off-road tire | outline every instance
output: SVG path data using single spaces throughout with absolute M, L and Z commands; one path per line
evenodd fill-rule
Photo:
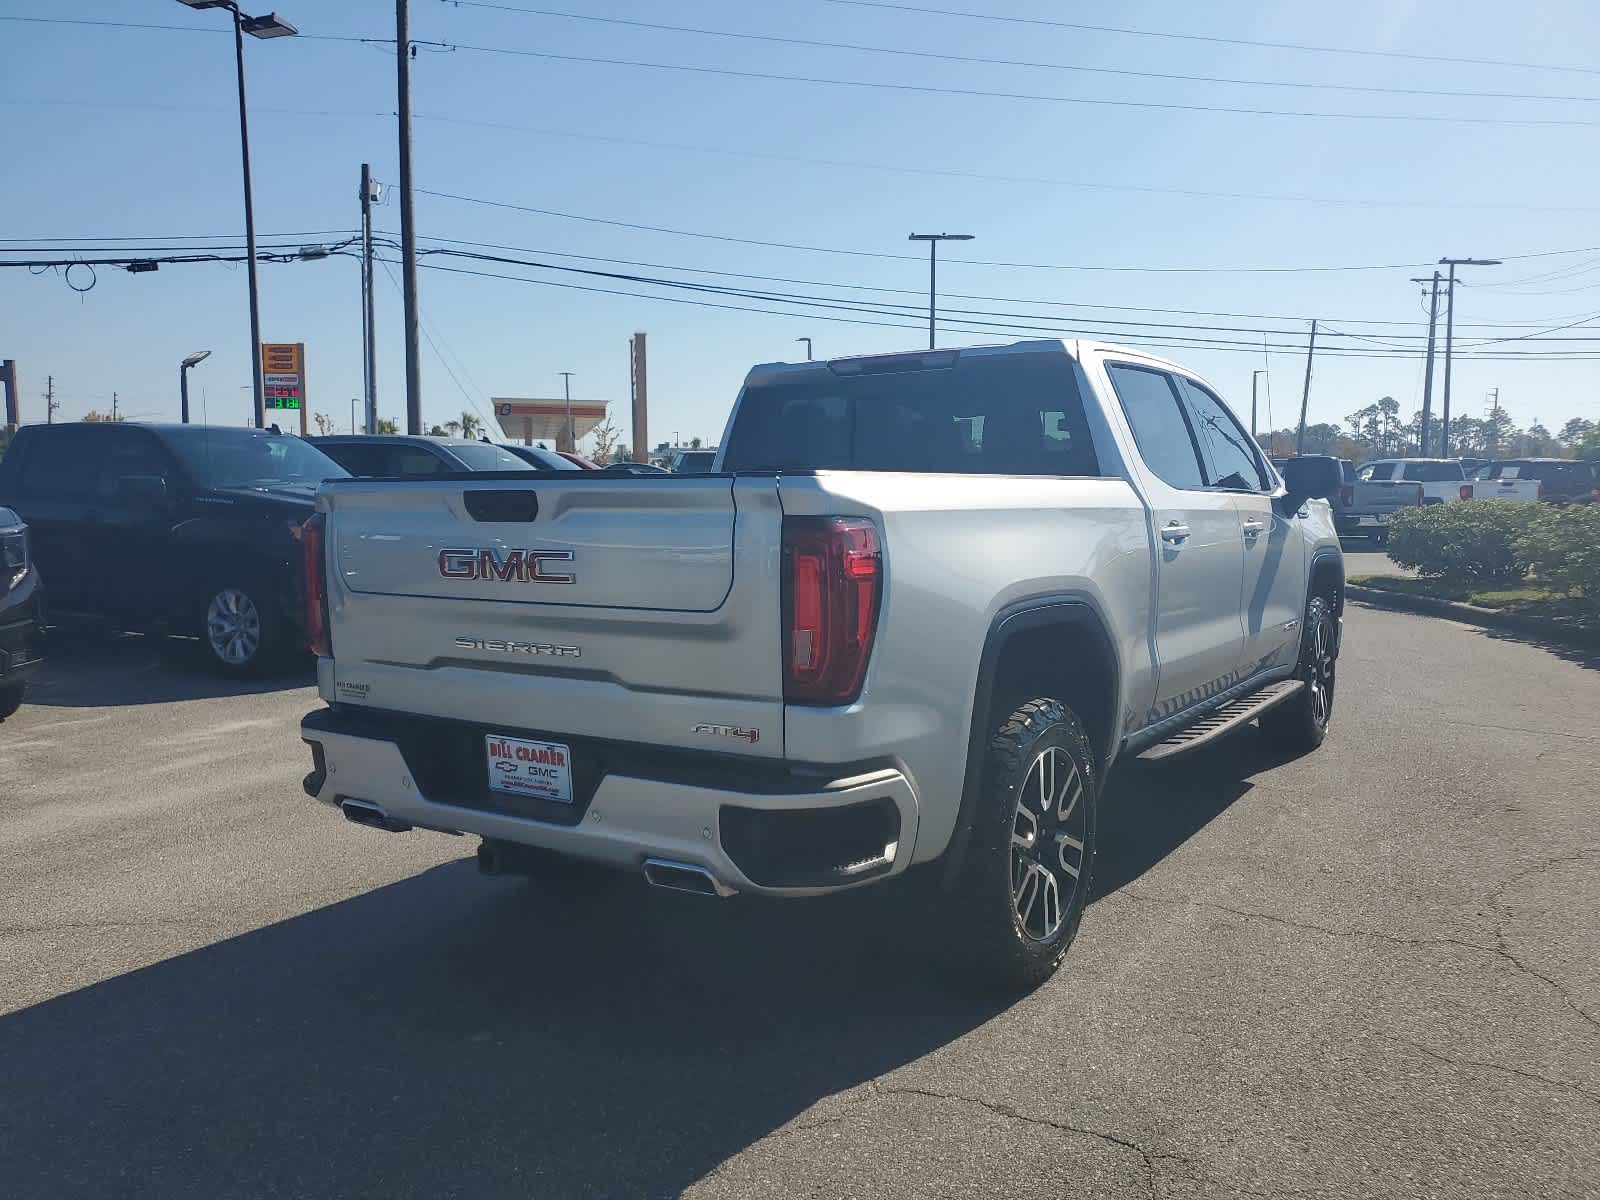
M 1332 714 L 1336 680 L 1337 636 L 1331 598 L 1322 594 L 1314 594 L 1308 600 L 1302 633 L 1300 657 L 1294 677 L 1306 684 L 1294 697 L 1263 714 L 1258 722 L 1263 736 L 1273 748 L 1295 753 L 1304 753 L 1316 749 L 1324 740 Z
M 950 896 L 960 946 L 983 982 L 1011 991 L 1037 988 L 1058 969 L 1077 931 L 1092 883 L 1100 780 L 1091 745 L 1078 715 L 1057 699 L 1037 698 L 1022 704 L 999 721 L 988 744 L 970 842 Z M 1018 914 L 1029 885 L 1024 875 L 1050 869 L 1055 878 L 1058 920 L 1054 924 Z M 1055 773 L 1048 790 L 1035 770 L 1048 757 Z M 1033 848 L 1018 846 L 1013 838 L 1032 821 Z M 1048 816 L 1040 797 L 1054 795 Z M 1067 869 L 1075 861 L 1076 877 Z

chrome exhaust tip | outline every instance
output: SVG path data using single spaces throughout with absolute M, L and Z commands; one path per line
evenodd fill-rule
M 340 808 L 346 819 L 356 824 L 389 832 L 405 832 L 413 829 L 410 824 L 389 817 L 382 807 L 374 803 L 355 799 L 345 798 L 340 800 Z
M 682 892 L 715 897 L 725 897 L 733 895 L 736 889 L 720 881 L 705 867 L 695 864 L 653 858 L 644 860 L 643 870 L 646 881 L 652 886 Z

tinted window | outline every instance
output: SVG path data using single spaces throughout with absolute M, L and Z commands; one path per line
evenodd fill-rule
M 1401 478 L 1408 481 L 1432 482 L 1461 481 L 1465 476 L 1460 462 L 1433 462 L 1421 461 L 1404 463 Z
M 384 447 L 381 459 L 383 466 L 382 474 L 388 475 L 412 477 L 434 475 L 453 469 L 453 465 L 447 463 L 425 448 L 406 445 L 393 445 Z
M 916 472 L 1091 476 L 1099 473 L 1072 366 L 1062 355 L 991 356 L 942 354 L 905 359 L 865 360 L 745 388 L 723 461 L 724 470 L 844 469 Z
M 1358 474 L 1361 479 L 1375 481 L 1388 481 L 1394 478 L 1395 463 L 1389 462 L 1387 463 L 1370 464 L 1362 468 Z
M 166 427 L 160 435 L 200 486 L 210 488 L 290 486 L 315 488 L 323 479 L 346 477 L 348 472 L 317 448 L 298 437 L 261 430 L 198 426 Z
M 530 465 L 521 458 L 507 450 L 489 443 L 464 443 L 449 445 L 449 451 L 463 461 L 471 471 L 513 471 L 530 470 Z
M 1195 437 L 1200 446 L 1209 486 L 1232 490 L 1266 490 L 1267 483 L 1256 456 L 1251 450 L 1249 437 L 1217 397 L 1193 381 L 1183 377 L 1177 377 L 1188 401 Z
M 98 431 L 87 426 L 41 436 L 35 433 L 26 444 L 18 485 L 22 494 L 38 497 L 89 499 L 97 485 L 96 463 L 99 447 Z
M 1108 373 L 1133 432 L 1141 457 L 1162 480 L 1177 488 L 1200 489 L 1206 484 L 1197 450 L 1171 378 L 1163 372 L 1134 366 L 1108 365 Z
M 584 469 L 559 455 L 540 446 L 511 446 L 506 449 L 533 467 L 543 470 L 552 470 L 571 471 Z
M 674 469 L 679 473 L 707 473 L 712 470 L 715 460 L 715 453 L 711 451 L 694 451 L 681 454 Z
M 107 445 L 99 473 L 98 491 L 102 497 L 111 498 L 121 494 L 123 480 L 131 478 L 159 478 L 170 482 L 170 469 L 167 458 L 153 438 L 133 431 L 112 433 L 108 431 L 106 438 Z

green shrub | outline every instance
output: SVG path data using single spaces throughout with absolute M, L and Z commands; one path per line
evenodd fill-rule
M 1399 564 L 1416 569 L 1422 575 L 1464 583 L 1490 581 L 1498 582 L 1522 580 L 1529 570 L 1529 561 L 1518 548 L 1518 538 L 1532 526 L 1541 505 L 1489 500 L 1469 500 L 1399 510 L 1390 517 L 1388 555 Z
M 1538 505 L 1527 506 L 1538 510 L 1526 529 L 1517 538 L 1516 551 L 1531 567 L 1541 584 L 1550 590 L 1578 597 L 1589 606 L 1600 608 L 1600 505 Z

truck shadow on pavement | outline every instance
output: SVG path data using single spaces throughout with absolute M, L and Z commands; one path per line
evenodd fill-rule
M 240 679 L 226 678 L 210 667 L 199 640 L 134 634 L 116 635 L 95 631 L 69 631 L 57 628 L 49 631 L 43 646 L 45 661 L 29 688 L 29 703 L 68 707 L 118 707 L 275 692 L 315 685 L 315 676 L 309 661 L 267 675 Z
M 578 890 L 533 880 L 483 879 L 463 860 L 0 1018 L 0 1175 L 10 1196 L 69 1196 L 674 1196 L 817 1103 L 934 1052 L 1000 1014 L 1012 1001 L 974 990 L 949 960 L 916 888 L 871 889 L 804 904 L 705 901 L 606 878 Z M 1102 825 L 1099 896 L 1136 879 L 1251 788 L 1244 776 L 1276 762 L 1249 734 L 1182 767 L 1121 770 Z
M 721 904 L 626 885 L 561 894 L 531 880 L 481 879 L 462 861 L 0 1018 L 0 1177 L 12 1196 L 673 1196 L 816 1102 L 927 1054 L 991 1019 L 1005 1004 L 952 986 L 928 948 L 877 909 L 899 898 L 865 893 L 802 906 Z

